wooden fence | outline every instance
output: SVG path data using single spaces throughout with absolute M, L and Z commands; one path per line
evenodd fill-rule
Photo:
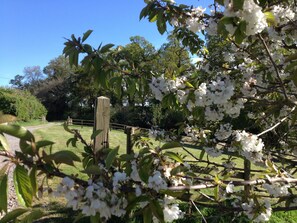
M 84 126 L 94 126 L 94 120 L 80 119 L 76 119 L 69 117 L 68 118 L 66 121 L 68 125 L 78 125 L 83 127 Z M 140 129 L 145 131 L 149 131 L 151 129 L 137 127 L 123 124 L 117 123 L 110 123 L 109 128 L 115 130 L 121 130 L 125 131 L 126 128 L 129 127 L 136 129 Z
M 127 154 L 131 154 L 133 145 L 132 138 L 136 131 L 148 132 L 149 129 L 132 126 L 116 123 L 110 123 L 109 108 L 109 99 L 105 97 L 98 97 L 96 102 L 95 115 L 95 119 L 93 120 L 80 119 L 76 119 L 68 117 L 66 121 L 68 125 L 90 126 L 94 126 L 94 131 L 99 130 L 103 131 L 95 138 L 94 142 L 94 146 L 95 152 L 103 148 L 108 147 L 109 143 L 109 130 L 111 129 L 118 130 L 122 130 L 127 135 L 126 142 L 126 150 Z

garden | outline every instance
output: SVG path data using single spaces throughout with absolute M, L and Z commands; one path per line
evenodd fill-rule
M 132 44 L 124 47 L 111 44 L 92 46 L 86 43 L 93 30 L 87 30 L 80 38 L 73 35 L 66 40 L 63 53 L 69 64 L 72 78 L 80 77 L 67 86 L 70 90 L 73 83 L 94 83 L 96 89 L 110 98 L 105 104 L 90 102 L 95 97 L 84 97 L 71 115 L 90 116 L 90 110 L 95 113 L 95 128 L 76 126 L 65 123 L 32 132 L 16 124 L 0 124 L 0 156 L 3 160 L 0 172 L 0 211 L 3 215 L 0 222 L 139 222 L 297 222 L 297 194 L 296 190 L 297 154 L 296 122 L 297 118 L 297 28 L 296 1 L 255 0 L 215 0 L 208 9 L 176 3 L 172 0 L 146 0 L 146 5 L 140 13 L 140 18 L 155 23 L 160 34 L 170 32 L 170 43 L 158 54 L 141 38 L 132 38 Z M 117 130 L 109 130 L 109 109 L 112 105 L 111 119 L 119 120 L 128 126 L 138 123 L 144 128 L 150 127 L 149 133 L 135 132 L 131 136 L 132 151 L 125 148 L 128 134 Z M 8 209 L 8 182 L 11 173 L 16 194 L 20 206 L 13 210 Z M 6 103 L 22 101 L 16 96 L 21 93 L 4 90 L 0 99 Z M 190 63 L 179 60 L 173 64 L 170 59 L 176 52 L 180 53 L 178 58 L 189 62 L 186 52 L 196 56 L 199 60 Z M 45 98 L 45 93 L 29 85 L 28 90 L 42 98 L 45 105 L 53 104 Z M 7 135 L 19 138 L 19 151 L 9 147 Z M 18 111 L 16 106 L 9 111 L 2 111 L 4 115 L 26 114 L 24 107 Z M 41 114 L 46 115 L 45 109 L 26 93 L 27 97 Z M 73 96 L 70 104 L 74 109 L 79 97 L 73 92 L 64 96 Z M 55 112 L 60 107 L 49 105 L 51 117 L 57 117 Z M 70 115 L 69 110 L 61 115 Z

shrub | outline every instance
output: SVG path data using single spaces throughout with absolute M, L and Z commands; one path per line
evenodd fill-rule
M 27 121 L 40 118 L 42 116 L 46 116 L 47 112 L 46 108 L 40 103 L 36 97 L 32 95 L 27 91 L 18 90 L 16 89 L 0 88 L 0 111 L 1 111 L 5 114 L 7 114 L 15 116 L 20 120 Z

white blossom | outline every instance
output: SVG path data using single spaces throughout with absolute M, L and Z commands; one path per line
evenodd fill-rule
M 234 184 L 231 182 L 227 184 L 226 189 L 226 193 L 229 193 L 230 194 L 234 192 Z
M 290 185 L 286 184 L 287 185 L 283 185 L 280 183 L 268 184 L 266 183 L 262 185 L 264 189 L 265 188 L 268 192 L 268 193 L 274 197 L 279 197 L 286 196 L 290 194 L 288 190 L 289 187 L 290 189 Z
M 241 146 L 241 153 L 243 156 L 251 161 L 256 162 L 262 162 L 262 158 L 263 156 L 262 152 L 264 145 L 261 138 L 259 138 L 255 135 L 250 133 L 248 133 L 245 131 L 237 131 L 236 134 L 236 141 L 240 142 Z
M 167 188 L 167 184 L 165 180 L 162 177 L 161 173 L 158 171 L 154 171 L 154 175 L 149 177 L 148 182 L 148 187 L 157 191 L 158 193 L 160 189 L 165 189 Z

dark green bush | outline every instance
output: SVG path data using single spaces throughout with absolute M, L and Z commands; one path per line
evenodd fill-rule
M 25 91 L 14 89 L 4 88 L 0 88 L 0 109 L 4 114 L 8 114 L 16 116 L 18 120 L 27 121 L 35 119 L 38 119 L 47 114 L 47 110 L 46 109 L 38 100 L 38 99 L 27 91 Z
M 151 127 L 152 119 L 152 112 L 150 107 L 143 107 L 139 106 L 139 107 L 134 106 L 136 107 L 128 106 L 130 107 L 120 107 L 112 108 L 111 115 L 111 122 L 116 123 L 146 128 L 150 128 Z

